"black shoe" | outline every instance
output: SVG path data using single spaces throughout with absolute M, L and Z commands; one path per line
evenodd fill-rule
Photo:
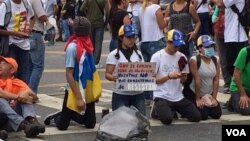
M 62 37 L 60 37 L 56 39 L 56 42 L 63 41 Z
M 54 119 L 61 114 L 61 111 L 59 111 L 54 113 L 53 113 L 49 115 L 46 117 L 45 116 L 44 124 L 47 125 L 48 125 L 52 122 L 50 121 Z
M 0 133 L 0 139 L 5 140 L 8 138 L 8 134 L 7 131 L 3 130 L 1 130 Z
M 27 120 L 30 124 L 34 124 L 34 125 L 38 126 L 39 133 L 44 133 L 45 131 L 45 126 L 39 123 L 37 119 L 33 117 L 28 117 Z
M 35 137 L 39 134 L 39 130 L 37 125 L 29 123 L 28 121 L 24 120 L 21 124 L 20 126 L 22 130 L 23 128 L 25 135 L 26 133 L 26 137 L 30 138 L 31 137 Z

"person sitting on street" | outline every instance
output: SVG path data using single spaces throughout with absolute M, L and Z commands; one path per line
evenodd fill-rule
M 12 58 L 8 57 L 0 57 L 0 113 L 4 114 L 7 118 L 7 122 L 4 123 L 6 124 L 10 124 L 11 128 L 15 131 L 18 131 L 22 129 L 26 135 L 26 137 L 34 137 L 38 135 L 40 133 L 44 133 L 45 131 L 45 126 L 40 124 L 36 118 L 35 110 L 33 104 L 34 93 L 31 90 L 22 80 L 18 79 L 17 80 L 14 76 L 18 68 L 18 65 L 16 61 Z M 4 126 L 6 125 L 0 125 L 0 130 Z

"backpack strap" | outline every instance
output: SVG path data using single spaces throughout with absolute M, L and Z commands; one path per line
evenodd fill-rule
M 4 19 L 4 27 L 7 27 L 10 21 L 12 15 L 11 8 L 11 4 L 10 0 L 5 0 L 4 3 L 6 7 L 6 13 Z
M 201 64 L 201 57 L 199 53 L 197 56 L 196 54 L 196 59 L 197 69 L 198 71 Z
M 231 7 L 232 11 L 238 15 L 240 14 L 239 10 L 234 3 Z

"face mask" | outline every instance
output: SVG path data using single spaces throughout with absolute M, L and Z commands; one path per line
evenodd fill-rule
M 213 47 L 208 47 L 210 48 L 204 48 L 204 56 L 208 58 L 212 58 L 210 57 L 215 56 L 215 52 Z

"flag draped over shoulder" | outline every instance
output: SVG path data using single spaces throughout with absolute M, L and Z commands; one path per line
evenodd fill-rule
M 89 103 L 98 101 L 98 100 L 101 95 L 101 90 L 102 90 L 100 77 L 95 67 L 95 65 L 93 55 L 93 47 L 91 42 L 89 36 L 80 37 L 74 36 L 72 36 L 68 41 L 66 44 L 65 51 L 68 45 L 68 44 L 74 40 L 76 40 L 76 59 L 75 63 L 73 76 L 75 81 L 79 87 L 80 90 L 84 99 L 85 96 L 85 100 L 87 104 Z M 67 102 L 67 107 L 72 110 L 78 112 L 82 112 L 77 109 L 77 106 L 75 100 L 75 96 L 71 90 L 70 88 L 69 91 Z

